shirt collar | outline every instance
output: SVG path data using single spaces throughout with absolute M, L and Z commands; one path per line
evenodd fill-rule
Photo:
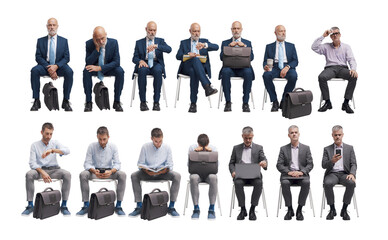
M 104 150 L 109 146 L 109 141 L 106 145 L 104 149 L 97 141 L 99 149 Z
M 299 142 L 298 144 L 295 148 L 292 144 L 291 142 L 291 148 L 294 149 L 299 149 Z
M 337 146 L 334 142 L 334 147 L 337 148 L 343 148 L 343 143 L 339 146 Z
M 236 41 L 241 42 L 241 37 L 237 39 L 236 40 L 233 36 L 232 40 L 234 41 L 238 40 Z
M 50 144 L 51 140 L 49 141 L 47 145 L 44 143 L 42 139 L 41 138 L 41 142 L 44 146 L 48 146 Z
M 243 148 L 246 149 L 251 149 L 252 148 L 252 144 L 251 142 L 250 146 L 246 146 L 245 143 Z
M 57 34 L 56 34 L 53 36 L 52 36 L 48 34 L 48 39 L 51 40 L 51 38 L 54 38 L 54 41 L 57 37 Z

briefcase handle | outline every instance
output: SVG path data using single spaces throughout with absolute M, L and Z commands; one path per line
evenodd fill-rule
M 155 191 L 161 192 L 161 190 L 157 188 L 156 188 L 154 189 L 153 189 L 151 193 L 157 192 Z
M 49 190 L 54 191 L 53 188 L 49 187 L 48 187 L 42 192 L 47 192 Z
M 297 92 L 297 90 L 306 91 L 302 88 L 297 88 L 293 90 L 293 92 Z
M 102 188 L 97 192 L 100 193 L 104 190 L 107 191 L 109 190 L 106 188 Z

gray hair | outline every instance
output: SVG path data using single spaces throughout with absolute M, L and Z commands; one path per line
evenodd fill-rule
M 340 29 L 337 27 L 335 26 L 331 28 L 332 31 L 337 30 L 340 32 Z
M 335 132 L 343 129 L 342 126 L 338 125 L 336 125 L 332 128 L 332 132 Z
M 296 128 L 299 130 L 298 126 L 294 125 L 291 125 L 288 129 L 288 133 L 290 133 L 290 130 Z
M 243 128 L 242 133 L 243 135 L 252 134 L 253 132 L 253 128 L 249 126 L 247 126 Z

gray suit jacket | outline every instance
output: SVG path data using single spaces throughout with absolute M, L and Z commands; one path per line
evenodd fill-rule
M 235 164 L 242 163 L 242 154 L 244 147 L 244 143 L 234 146 L 229 164 L 229 169 L 231 174 L 236 171 L 235 170 Z M 251 162 L 254 163 L 259 163 L 262 161 L 267 161 L 266 157 L 265 157 L 262 146 L 254 143 L 252 143 L 251 156 Z M 260 176 L 262 179 L 262 176 L 260 172 Z M 267 167 L 263 169 L 267 170 Z M 268 162 L 267 162 L 267 166 L 268 166 Z
M 355 153 L 353 147 L 353 146 L 343 143 L 343 157 L 344 171 L 348 174 L 352 174 L 356 177 L 357 164 L 356 159 Z M 334 165 L 331 161 L 332 157 L 335 155 L 334 152 L 334 144 L 332 144 L 324 148 L 324 151 L 322 161 L 322 166 L 325 170 L 326 168 L 325 175 L 325 176 L 329 174 L 332 170 Z
M 281 173 L 281 177 L 286 176 L 288 176 L 288 172 L 292 171 L 290 168 L 292 159 L 291 150 L 291 143 L 281 147 L 276 167 Z M 300 171 L 304 173 L 305 176 L 309 176 L 309 172 L 313 169 L 313 161 L 311 153 L 309 146 L 299 143 L 299 149 L 298 158 Z

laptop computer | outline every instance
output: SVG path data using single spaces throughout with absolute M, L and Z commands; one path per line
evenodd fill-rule
M 235 174 L 236 172 L 235 178 L 244 179 L 254 179 L 261 178 L 261 173 L 260 175 L 261 168 L 259 164 L 257 163 L 253 164 L 235 164 Z

